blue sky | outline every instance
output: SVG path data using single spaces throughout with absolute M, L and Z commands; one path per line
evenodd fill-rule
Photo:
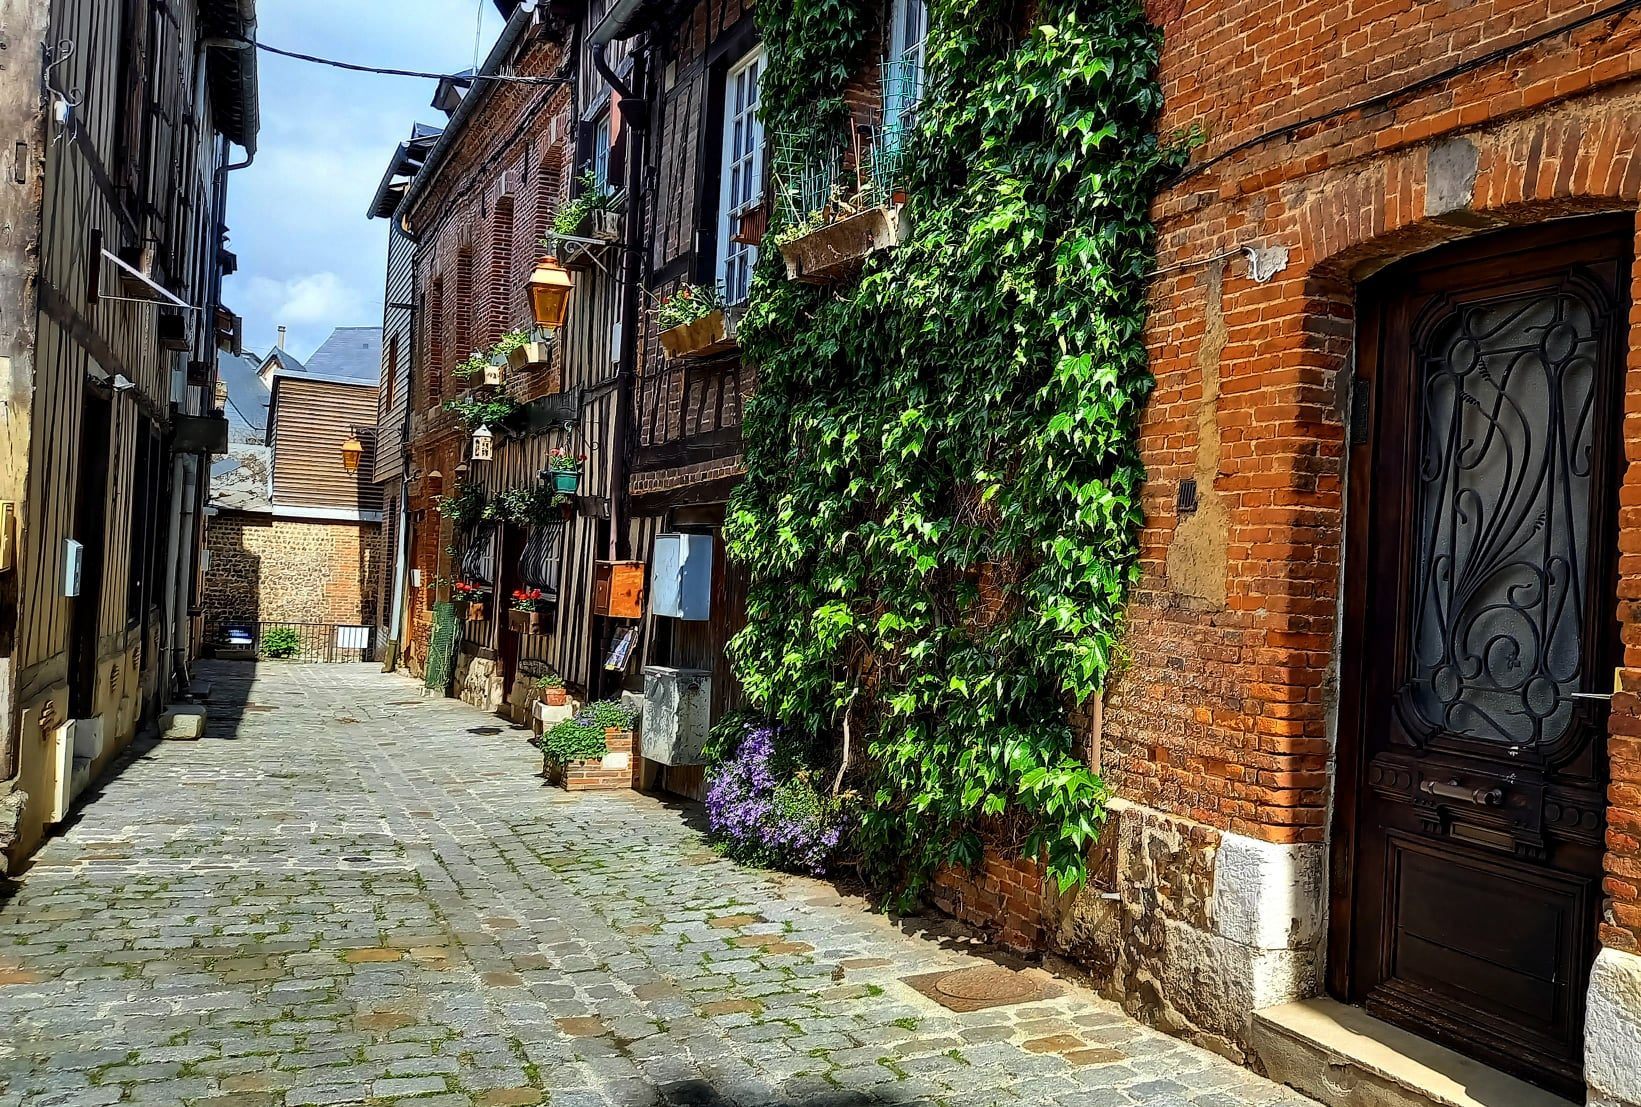
M 230 242 L 240 261 L 239 272 L 226 282 L 225 303 L 246 318 L 246 347 L 262 354 L 273 345 L 279 324 L 289 326 L 288 349 L 306 358 L 336 326 L 380 325 L 386 242 L 386 223 L 366 219 L 365 212 L 391 156 L 415 120 L 439 124 L 443 117 L 429 105 L 435 88 L 431 81 L 351 73 L 264 54 L 260 55 L 262 126 L 256 163 L 230 176 Z M 487 52 L 502 24 L 492 0 L 264 0 L 259 6 L 259 38 L 274 46 L 357 63 L 438 72 L 458 71 L 472 66 L 478 13 L 483 9 L 483 50 Z

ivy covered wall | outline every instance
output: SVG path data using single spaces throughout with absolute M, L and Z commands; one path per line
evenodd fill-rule
M 748 625 L 731 648 L 749 699 L 807 747 L 813 767 L 842 774 L 853 791 L 851 842 L 882 887 L 915 894 L 938 866 L 977 861 L 985 843 L 1044 859 L 1063 886 L 1083 879 L 1086 852 L 1102 821 L 1107 789 L 1084 760 L 1070 714 L 1100 691 L 1112 666 L 1127 592 L 1135 580 L 1142 468 L 1135 448 L 1139 415 L 1151 384 L 1143 335 L 1153 236 L 1148 203 L 1181 149 L 1157 137 L 1159 38 L 1136 0 L 931 0 L 926 83 L 900 177 L 907 191 L 900 245 L 872 256 L 861 276 L 841 286 L 815 287 L 787 281 L 777 250 L 765 250 L 739 336 L 760 377 L 743 424 L 747 475 L 730 505 L 729 548 L 749 569 Z M 844 94 L 884 16 L 876 0 L 768 0 L 757 11 L 768 54 L 762 108 L 767 132 L 824 150 L 849 123 Z

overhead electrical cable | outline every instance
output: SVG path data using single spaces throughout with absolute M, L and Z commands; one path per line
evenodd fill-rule
M 278 56 L 353 72 L 434 80 L 467 81 L 486 81 L 525 85 L 561 85 L 570 83 L 571 78 L 564 76 L 529 76 L 473 73 L 453 74 L 371 66 L 346 62 L 283 49 L 258 41 L 254 44 L 257 49 Z

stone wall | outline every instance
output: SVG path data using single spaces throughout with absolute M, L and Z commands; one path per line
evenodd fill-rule
M 225 512 L 208 519 L 205 542 L 211 556 L 202 601 L 207 626 L 226 621 L 247 621 L 373 625 L 377 622 L 381 550 L 381 524 L 283 519 Z

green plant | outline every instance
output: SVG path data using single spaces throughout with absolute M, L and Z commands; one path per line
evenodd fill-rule
M 747 473 L 731 502 L 725 537 L 749 576 L 746 624 L 730 654 L 751 704 L 841 763 L 840 733 L 853 737 L 846 775 L 862 793 L 856 842 L 870 878 L 909 896 L 941 865 L 976 863 L 988 842 L 1043 861 L 1064 888 L 1086 878 L 1086 854 L 1105 817 L 1106 785 L 1082 760 L 1070 713 L 1103 689 L 1136 570 L 1143 470 L 1136 445 L 1139 415 L 1152 384 L 1143 337 L 1154 242 L 1148 207 L 1158 184 L 1180 161 L 1183 146 L 1157 137 L 1159 35 L 1136 0 L 1044 0 L 1022 31 L 1022 8 L 1011 0 L 932 0 L 925 93 L 902 150 L 909 199 L 901 246 L 872 256 L 856 283 L 824 290 L 787 281 L 776 250 L 763 253 L 738 340 L 760 377 L 742 423 Z M 769 60 L 760 90 L 766 127 L 823 157 L 849 122 L 842 92 L 879 7 L 864 0 L 797 0 L 756 9 Z
M 454 376 L 466 380 L 483 375 L 488 367 L 493 364 L 489 355 L 475 350 L 466 358 L 457 364 L 452 371 Z
M 595 723 L 585 711 L 571 719 L 558 723 L 543 735 L 538 744 L 550 761 L 562 765 L 572 761 L 603 757 L 609 751 L 604 727 Z
M 437 503 L 435 509 L 441 517 L 449 519 L 459 526 L 469 526 L 483 517 L 487 509 L 487 500 L 483 487 L 476 482 L 464 480 L 458 483 L 456 495 L 441 498 Z
M 589 704 L 582 714 L 589 714 L 599 727 L 611 727 L 623 731 L 631 730 L 640 713 L 634 708 L 630 707 L 620 700 L 604 700 Z
M 513 352 L 522 349 L 531 344 L 534 339 L 531 331 L 527 329 L 521 329 L 510 332 L 502 337 L 490 351 L 490 356 L 499 360 L 504 359 Z
M 552 489 L 548 484 L 533 484 L 511 488 L 498 493 L 493 502 L 496 508 L 496 518 L 512 522 L 521 526 L 540 526 L 553 521 L 564 501 L 564 497 Z
M 546 691 L 565 687 L 565 681 L 558 673 L 548 672 L 536 677 L 533 684 L 536 689 Z
M 599 186 L 593 173 L 589 170 L 583 173 L 577 180 L 579 191 L 577 196 L 564 204 L 555 216 L 553 228 L 556 233 L 563 235 L 576 235 L 589 215 L 594 212 L 610 209 L 616 197 L 614 193 Z
M 564 448 L 554 447 L 549 452 L 546 468 L 552 472 L 581 472 L 586 459 L 584 455 L 577 454 Z
M 454 412 L 469 432 L 481 426 L 494 427 L 505 422 L 517 412 L 520 406 L 513 397 L 504 393 L 482 396 L 461 397 L 447 401 L 444 406 L 446 411 Z
M 261 643 L 263 655 L 273 659 L 288 659 L 299 653 L 302 645 L 299 633 L 296 629 L 289 627 L 275 627 L 264 632 Z
M 685 325 L 704 317 L 723 307 L 722 296 L 716 285 L 698 285 L 684 284 L 675 292 L 661 301 L 656 310 L 657 325 L 662 331 Z

